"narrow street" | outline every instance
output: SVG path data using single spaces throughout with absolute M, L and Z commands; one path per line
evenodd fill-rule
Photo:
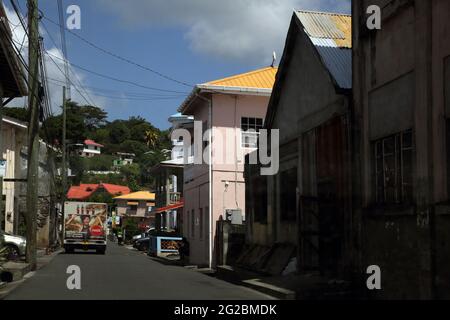
M 248 299 L 268 299 L 269 297 L 247 288 L 234 285 L 194 271 L 177 266 L 164 265 L 143 254 L 125 247 L 120 247 L 113 243 L 109 243 L 106 255 L 98 255 L 91 253 L 60 254 L 48 265 L 42 269 L 11 293 L 5 300 L 25 299 L 30 300 L 55 300 L 95 299 L 100 300 L 145 300 L 149 299 L 164 300 L 194 299 L 198 300 L 231 299 L 235 300 Z M 81 269 L 81 290 L 68 290 L 66 286 L 67 279 L 70 275 L 65 273 L 69 265 L 78 265 Z

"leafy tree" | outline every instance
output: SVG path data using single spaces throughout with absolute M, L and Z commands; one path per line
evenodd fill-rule
M 107 123 L 106 118 L 107 120 L 108 113 L 103 110 L 99 108 L 94 106 L 85 105 L 83 106 L 79 106 L 78 109 L 79 114 L 84 118 L 85 125 L 86 129 L 90 132 L 92 132 L 106 125 Z
M 115 157 L 111 155 L 104 154 L 89 158 L 84 158 L 86 170 L 97 171 L 108 171 L 112 168 Z
M 105 128 L 101 128 L 92 133 L 91 133 L 90 137 L 97 142 L 105 145 L 109 144 L 109 138 L 110 132 L 109 130 Z
M 124 121 L 120 120 L 116 120 L 110 124 L 110 140 L 112 144 L 120 144 L 125 141 L 130 139 L 130 130 L 126 123 Z
M 149 151 L 147 147 L 144 143 L 132 140 L 125 140 L 120 146 L 121 151 L 124 152 L 129 153 L 133 153 L 139 156 L 143 154 L 148 151 Z
M 75 102 L 68 101 L 66 111 L 66 139 L 73 143 L 78 143 L 82 142 L 86 139 L 87 133 L 87 129 L 84 116 L 80 111 L 80 106 Z M 49 134 L 48 142 L 54 144 L 55 142 L 60 143 L 62 139 L 62 126 L 63 122 L 62 115 L 58 115 L 47 119 L 44 124 Z
M 162 150 L 163 149 L 171 150 L 172 148 L 172 142 L 170 138 L 171 132 L 170 134 L 170 129 L 166 129 L 168 130 L 160 131 L 157 144 L 158 149 Z
M 78 185 L 82 182 L 85 172 L 85 163 L 83 158 L 78 155 L 74 154 L 74 155 L 69 156 L 69 167 L 74 175 L 72 181 L 74 185 Z
M 21 121 L 28 122 L 29 116 L 28 111 L 26 108 L 16 107 L 7 107 L 3 108 L 3 114 L 6 116 L 8 116 L 16 119 Z
M 140 166 L 135 163 L 133 164 L 121 167 L 120 171 L 121 173 L 124 177 L 126 181 L 128 187 L 134 192 L 138 191 L 142 188 L 139 187 L 140 171 Z
M 90 202 L 103 203 L 105 203 L 109 205 L 113 205 L 114 203 L 113 196 L 107 192 L 103 191 L 100 192 L 98 191 L 94 193 L 89 199 Z
M 130 128 L 131 137 L 135 140 L 145 144 L 146 141 L 146 132 L 148 131 L 155 130 L 155 128 L 148 123 L 139 123 L 141 124 L 133 125 L 130 124 Z

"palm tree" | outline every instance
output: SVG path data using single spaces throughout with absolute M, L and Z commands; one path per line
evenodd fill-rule
M 145 139 L 146 143 L 149 148 L 155 148 L 156 145 L 159 138 L 159 136 L 156 130 L 147 130 L 145 133 Z

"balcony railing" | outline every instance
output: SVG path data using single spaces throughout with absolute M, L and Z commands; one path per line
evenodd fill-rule
M 169 192 L 169 205 L 178 203 L 179 201 L 180 203 L 181 197 L 181 193 L 179 192 Z

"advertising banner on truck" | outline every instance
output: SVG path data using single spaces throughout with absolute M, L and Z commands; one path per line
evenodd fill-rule
M 64 233 L 64 240 L 77 240 L 88 241 L 105 239 L 106 235 L 107 209 L 107 204 L 101 203 L 75 202 L 65 202 L 64 213 L 65 224 Z

